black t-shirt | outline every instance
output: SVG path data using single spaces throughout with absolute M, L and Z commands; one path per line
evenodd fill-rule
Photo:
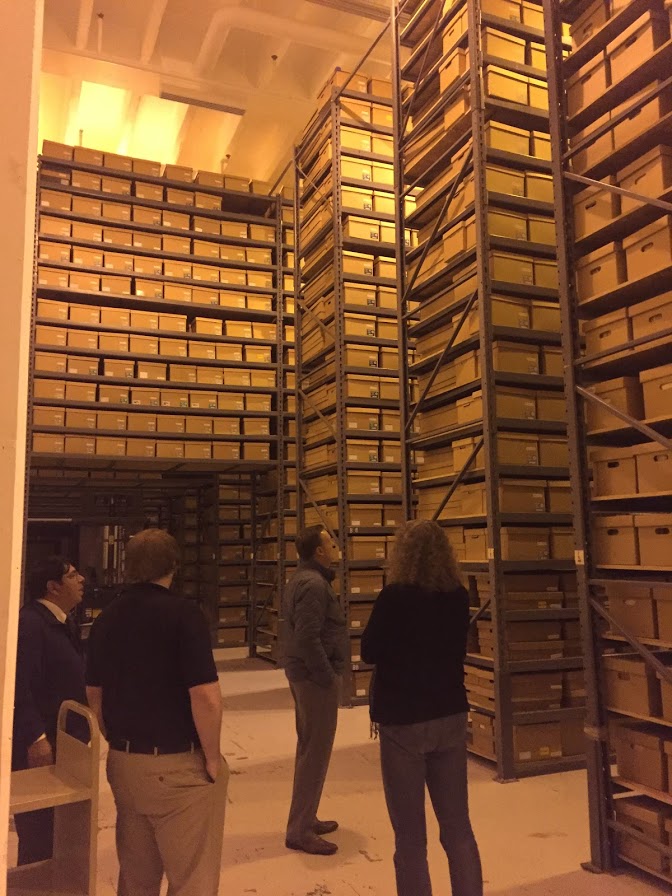
M 144 583 L 129 586 L 96 619 L 90 633 L 86 677 L 87 685 L 103 689 L 103 717 L 109 739 L 122 738 L 162 747 L 186 741 L 198 742 L 188 692 L 193 686 L 218 681 L 206 621 L 198 606 L 159 585 Z
M 387 585 L 379 594 L 362 638 L 361 653 L 363 661 L 376 665 L 371 707 L 372 720 L 382 724 L 411 724 L 468 711 L 468 705 L 464 683 L 464 663 L 470 614 L 468 592 L 462 587 L 447 593 L 425 591 L 412 585 Z

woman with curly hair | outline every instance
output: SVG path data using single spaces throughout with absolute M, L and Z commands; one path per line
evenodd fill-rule
M 403 525 L 397 535 L 388 572 L 387 583 L 379 595 L 362 638 L 361 659 L 376 666 L 371 698 L 371 718 L 379 729 L 384 792 L 395 837 L 395 870 L 398 896 L 432 896 L 427 856 L 425 785 L 440 827 L 440 839 L 448 858 L 453 896 L 483 896 L 480 856 L 469 818 L 467 786 L 467 703 L 463 669 L 469 620 L 469 597 L 460 579 L 457 561 L 442 528 L 434 521 L 416 520 Z

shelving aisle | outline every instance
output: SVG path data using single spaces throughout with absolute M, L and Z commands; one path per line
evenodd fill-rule
M 578 577 L 587 672 L 589 749 L 588 758 L 592 867 L 608 871 L 619 859 L 672 884 L 672 616 L 671 507 L 672 479 L 672 300 L 672 242 L 670 238 L 672 215 L 672 90 L 669 76 L 672 46 L 667 4 L 654 1 L 545 3 L 557 219 L 567 222 L 558 239 L 565 362 L 567 369 L 572 490 L 577 497 L 574 526 L 581 560 Z M 562 16 L 570 25 L 573 51 L 565 59 L 554 37 Z
M 382 584 L 387 542 L 402 515 L 399 407 L 399 354 L 397 341 L 392 109 L 389 85 L 356 73 L 350 81 L 347 74 L 338 72 L 320 95 L 320 106 L 295 152 L 297 211 L 296 256 L 297 305 L 296 312 L 298 507 L 298 526 L 322 523 L 336 540 L 342 552 L 336 582 L 351 630 L 352 674 L 345 686 L 345 698 L 352 702 L 366 700 L 372 671 L 359 658 L 359 636 Z
M 162 171 L 156 163 L 47 143 L 39 166 L 36 295 L 31 376 L 31 464 L 33 491 L 61 475 L 78 476 L 83 489 L 142 493 L 145 482 L 185 489 L 183 511 L 195 526 L 180 526 L 189 557 L 183 585 L 203 605 L 212 624 L 213 644 L 224 645 L 249 643 L 253 627 L 249 588 L 255 584 L 256 509 L 254 503 L 259 475 L 277 466 L 275 445 L 284 417 L 276 386 L 284 380 L 284 268 L 280 197 L 250 192 L 246 182 L 171 165 Z
M 404 383 L 417 376 L 419 399 L 407 394 L 408 470 L 414 462 L 413 491 L 418 516 L 436 518 L 445 526 L 468 579 L 476 618 L 467 668 L 467 685 L 471 706 L 471 751 L 496 761 L 500 780 L 575 767 L 583 762 L 583 682 L 574 564 L 555 243 L 555 231 L 542 8 L 538 3 L 492 0 L 446 3 L 428 0 L 414 4 L 410 22 L 400 24 L 400 4 L 395 5 L 396 57 L 403 62 L 398 87 L 399 180 L 406 196 L 418 190 L 416 210 L 406 216 L 406 225 L 419 229 L 419 246 L 406 253 L 400 313 L 417 348 L 417 362 L 401 366 Z

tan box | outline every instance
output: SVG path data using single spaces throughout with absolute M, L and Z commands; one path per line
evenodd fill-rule
M 597 295 L 607 293 L 613 290 L 627 279 L 625 255 L 617 244 L 611 243 L 581 259 L 577 264 L 577 288 L 579 300 L 584 301 Z
M 162 390 L 160 394 L 160 404 L 162 408 L 188 408 L 190 405 L 189 391 L 171 388 L 166 390 Z
M 145 379 L 157 381 L 162 381 L 167 379 L 167 365 L 165 364 L 142 361 L 137 361 L 137 377 L 141 380 Z
M 109 219 L 127 222 L 131 221 L 131 206 L 129 205 L 117 202 L 103 202 L 102 207 L 102 217 Z
M 135 364 L 134 360 L 105 359 L 103 363 L 103 375 L 116 378 L 124 378 L 129 379 L 135 377 Z
M 36 427 L 52 427 L 63 428 L 65 423 L 65 412 L 63 408 L 35 407 L 33 410 L 33 425 Z
M 212 455 L 213 459 L 222 460 L 239 460 L 241 453 L 241 445 L 237 442 L 221 442 L 217 441 L 212 443 Z
M 38 285 L 42 287 L 64 289 L 68 288 L 69 279 L 67 271 L 62 271 L 57 269 L 47 268 L 39 265 L 37 279 Z
M 96 439 L 82 436 L 66 436 L 64 448 L 65 454 L 80 455 L 91 455 L 96 453 Z
M 672 327 L 672 293 L 664 293 L 664 294 L 630 307 L 628 312 L 632 325 L 632 338 L 636 339 L 657 334 L 662 330 Z
M 523 285 L 534 285 L 534 271 L 532 258 L 525 256 L 520 256 L 493 250 L 490 254 L 490 261 L 491 275 L 494 280 L 516 283 Z
M 102 166 L 104 161 L 104 156 L 102 152 L 80 146 L 75 146 L 73 149 L 73 155 L 74 161 L 85 165 L 98 166 Z
M 69 238 L 71 235 L 71 222 L 67 219 L 56 218 L 41 214 L 39 218 L 39 232 L 44 235 Z
M 127 428 L 127 416 L 125 412 L 109 411 L 97 412 L 96 419 L 96 425 L 99 430 L 108 431 L 114 430 L 125 431 Z
M 98 345 L 101 351 L 107 351 L 117 353 L 127 353 L 129 349 L 129 337 L 121 333 L 117 334 L 99 333 Z
M 595 497 L 623 495 L 633 495 L 637 493 L 637 473 L 634 452 L 635 448 L 603 448 L 592 450 L 591 455 L 594 492 Z
M 659 145 L 619 172 L 618 181 L 620 187 L 642 195 L 654 198 L 660 197 L 669 191 L 672 186 L 672 152 L 669 147 Z M 642 205 L 639 201 L 623 196 L 621 200 L 622 213 L 627 213 Z
M 33 434 L 32 449 L 34 453 L 43 453 L 64 454 L 64 449 L 65 441 L 63 436 L 43 434 Z
M 627 277 L 629 281 L 641 278 L 668 267 L 672 264 L 672 216 L 665 216 L 624 239 L 623 244 L 626 259 Z
M 669 418 L 672 405 L 672 363 L 664 366 L 644 371 L 640 375 L 640 379 L 643 396 L 643 417 L 648 420 L 660 417 Z
M 618 37 L 608 44 L 607 49 L 612 83 L 617 83 L 637 68 L 640 59 L 650 58 L 658 47 L 669 39 L 669 27 L 664 17 L 659 13 L 648 11 L 619 33 Z
M 124 309 L 100 308 L 100 324 L 107 327 L 112 327 L 122 329 L 128 329 L 130 325 L 131 312 Z
M 56 210 L 65 211 L 70 211 L 72 206 L 72 198 L 70 194 L 61 192 L 56 190 L 40 189 L 39 194 L 39 199 L 40 207 Z
M 596 514 L 593 519 L 593 548 L 595 563 L 599 566 L 626 566 L 635 567 L 639 565 L 639 550 L 635 519 L 632 514 L 606 515 Z
M 550 558 L 550 534 L 548 528 L 504 527 L 501 531 L 501 540 L 502 560 L 545 560 Z
M 159 329 L 159 314 L 155 312 L 141 311 L 135 311 L 131 310 L 130 315 L 130 326 L 136 329 L 154 330 Z
M 68 330 L 67 337 L 67 343 L 69 348 L 89 350 L 97 350 L 99 346 L 98 333 L 76 330 Z
M 167 440 L 162 439 L 156 441 L 156 457 L 167 458 L 184 458 L 184 443 L 179 441 Z
M 129 391 L 128 387 L 118 386 L 111 386 L 101 385 L 98 389 L 98 402 L 105 404 L 129 404 Z
M 131 388 L 131 404 L 135 406 L 141 406 L 160 407 L 160 392 L 158 389 L 148 388 Z
M 135 355 L 157 355 L 159 352 L 159 341 L 158 337 L 150 336 L 130 335 L 130 352 Z
M 67 343 L 67 335 L 68 331 L 64 328 L 59 327 L 38 325 L 35 329 L 35 340 L 37 345 L 60 346 L 65 346 Z
M 111 271 L 121 273 L 129 273 L 133 271 L 134 263 L 133 256 L 125 253 L 121 253 L 105 252 L 103 258 L 103 266 L 106 271 Z
M 96 412 L 83 410 L 67 410 L 65 417 L 65 425 L 67 429 L 96 429 Z
M 639 562 L 642 567 L 667 568 L 671 566 L 669 557 L 670 539 L 672 535 L 672 514 L 643 513 L 634 515 L 634 523 L 638 533 L 639 551 Z
M 668 450 L 657 444 L 649 445 L 648 444 L 631 450 L 634 454 L 634 458 L 637 474 L 636 478 L 638 494 L 653 494 L 669 491 L 672 483 L 672 451 Z
M 155 457 L 156 451 L 156 443 L 154 440 L 135 438 L 130 438 L 126 440 L 126 456 L 131 457 L 140 457 L 151 458 Z
M 159 338 L 159 353 L 161 356 L 182 357 L 187 357 L 187 341 L 178 339 L 166 338 Z
M 628 656 L 612 656 L 606 655 L 603 659 L 603 669 L 606 706 L 610 708 L 638 715 L 661 715 L 661 701 L 660 688 L 653 671 L 640 657 Z
M 151 208 L 140 206 L 134 206 L 132 216 L 133 222 L 143 225 L 147 225 L 157 227 L 161 226 L 162 220 L 162 214 L 160 209 Z
M 64 321 L 68 320 L 69 306 L 67 302 L 62 302 L 38 298 L 37 303 L 37 317 L 53 320 Z
M 616 348 L 629 341 L 632 337 L 630 321 L 627 309 L 621 309 L 593 320 L 584 322 L 583 331 L 586 345 L 585 354 L 589 356 Z
M 185 315 L 159 312 L 158 317 L 158 328 L 163 331 L 170 332 L 175 332 L 186 333 L 187 329 L 187 316 Z
M 34 360 L 34 370 L 39 371 L 53 373 L 65 373 L 67 368 L 67 356 L 59 354 L 35 351 Z
M 133 232 L 130 230 L 123 230 L 104 227 L 103 230 L 103 243 L 116 246 L 125 247 L 131 247 L 133 244 Z
M 604 54 L 599 54 L 592 58 L 573 75 L 567 80 L 567 104 L 569 117 L 576 115 L 580 110 L 596 101 L 607 90 L 607 63 Z
M 514 760 L 522 763 L 527 762 L 547 760 L 562 756 L 561 726 L 559 722 L 547 722 L 527 725 L 514 725 L 513 729 L 514 739 Z
M 70 161 L 73 157 L 73 147 L 53 141 L 43 140 L 42 147 L 42 155 L 49 158 Z
M 156 251 L 163 249 L 163 252 L 170 255 L 191 255 L 191 240 L 189 237 L 173 236 L 163 236 L 162 241 Z
M 137 231 L 133 233 L 133 246 L 147 251 L 156 252 L 161 252 L 162 248 L 162 240 L 161 235 Z M 164 243 L 166 239 L 164 236 Z
M 653 639 L 657 637 L 657 629 L 656 610 L 650 586 L 631 582 L 620 582 L 607 585 L 605 590 L 609 603 L 609 610 L 614 619 L 636 637 Z
M 194 304 L 207 305 L 217 305 L 220 300 L 220 295 L 216 289 L 202 289 L 194 288 L 192 291 L 192 301 Z M 240 300 L 240 307 L 244 307 L 244 297 L 241 293 Z
M 181 286 L 169 283 L 165 283 L 163 287 L 163 295 L 165 300 L 183 303 L 190 303 L 192 300 L 192 289 L 189 287 Z
M 95 441 L 96 443 L 95 453 L 100 455 L 109 456 L 126 456 L 126 440 L 113 438 L 98 437 Z
M 108 194 L 129 196 L 131 193 L 131 181 L 114 176 L 115 177 L 107 177 L 103 176 L 101 179 L 101 191 Z
M 166 202 L 172 204 L 184 206 L 194 206 L 194 195 L 191 191 L 171 188 L 166 188 Z
M 596 384 L 590 389 L 598 396 L 624 413 L 638 420 L 644 419 L 643 389 L 637 377 L 624 377 Z M 620 424 L 620 420 L 606 409 L 591 402 L 586 402 L 586 416 L 589 430 L 608 429 L 616 428 Z
M 38 248 L 38 259 L 40 262 L 63 263 L 69 263 L 71 256 L 71 246 L 68 244 L 40 241 Z M 91 250 L 80 250 L 83 252 L 87 252 L 91 251 L 91 258 L 100 256 L 102 263 L 102 255 Z M 73 259 L 73 263 L 78 264 L 84 264 L 84 263 Z M 96 266 L 92 264 L 87 266 Z
M 69 277 L 69 285 L 70 289 L 85 292 L 99 292 L 101 284 L 101 278 L 94 275 L 83 273 L 71 273 Z

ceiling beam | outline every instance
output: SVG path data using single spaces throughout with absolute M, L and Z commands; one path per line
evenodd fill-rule
M 94 0 L 80 0 L 75 46 L 77 50 L 84 50 L 88 44 L 94 6 Z
M 140 60 L 141 64 L 148 64 L 151 60 L 154 54 L 156 44 L 167 6 L 168 0 L 153 0 L 145 30 L 141 47 Z

